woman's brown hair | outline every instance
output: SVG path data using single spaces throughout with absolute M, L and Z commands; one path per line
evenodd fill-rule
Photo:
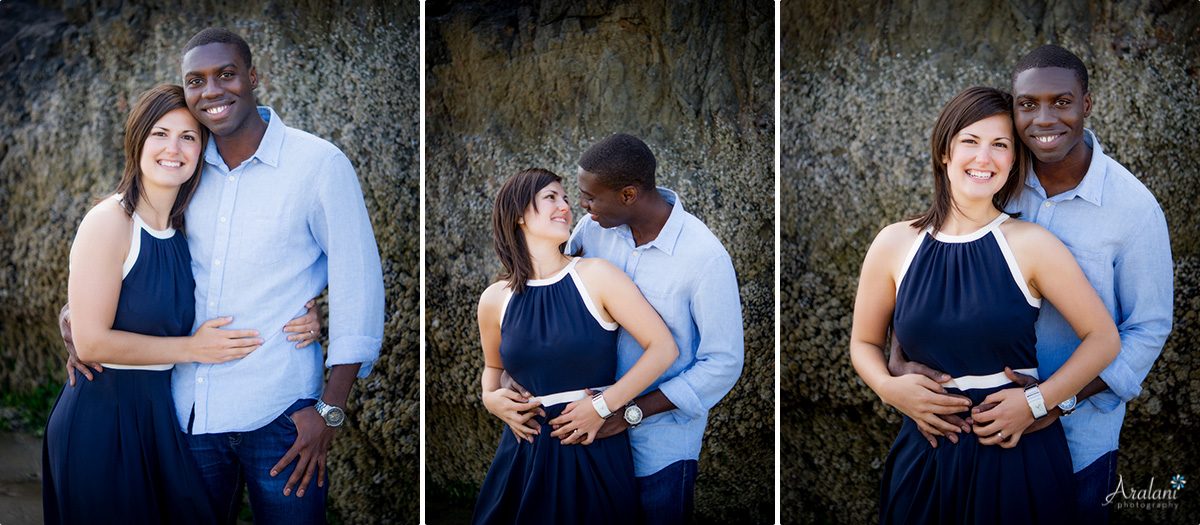
M 1011 95 L 999 89 L 984 87 L 971 87 L 956 95 L 942 110 L 934 126 L 930 140 L 934 181 L 934 202 L 929 210 L 911 218 L 916 220 L 912 226 L 918 229 L 930 228 L 937 232 L 956 206 L 952 199 L 946 166 L 943 160 L 950 156 L 952 142 L 957 133 L 976 122 L 997 115 L 1006 115 L 1011 121 L 1013 114 L 1013 99 Z M 1014 162 L 1005 184 L 992 198 L 993 206 L 1002 211 L 1017 196 L 1024 184 L 1029 167 L 1029 150 L 1016 135 L 1014 126 L 1013 146 L 1015 150 Z
M 533 277 L 532 261 L 524 234 L 518 222 L 533 203 L 539 191 L 551 183 L 563 181 L 561 177 L 545 169 L 535 168 L 522 171 L 509 178 L 502 186 L 496 197 L 492 215 L 493 241 L 495 251 L 506 271 L 499 278 L 510 282 L 508 286 L 515 293 L 523 293 L 527 280 Z M 564 242 L 559 248 L 560 253 L 566 247 Z
M 140 95 L 127 118 L 125 129 L 125 153 L 126 161 L 121 180 L 113 194 L 122 194 L 122 205 L 127 214 L 132 216 L 144 191 L 140 161 L 146 141 L 156 123 L 169 112 L 180 108 L 188 110 L 183 88 L 173 84 L 163 84 L 149 90 Z M 184 211 L 196 191 L 204 164 L 204 154 L 209 136 L 207 128 L 198 125 L 200 134 L 200 155 L 196 160 L 196 168 L 191 177 L 181 185 L 169 215 L 170 227 L 181 231 L 185 230 Z

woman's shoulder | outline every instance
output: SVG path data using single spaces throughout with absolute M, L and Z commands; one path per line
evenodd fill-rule
M 1000 225 L 1000 229 L 1009 245 L 1015 249 L 1028 246 L 1034 249 L 1047 244 L 1061 244 L 1060 240 L 1045 228 L 1037 224 L 1018 219 L 1010 219 L 1005 221 Z
M 610 274 L 613 272 L 621 272 L 618 268 L 610 262 L 605 259 L 598 257 L 586 257 L 579 260 L 576 264 L 576 269 L 581 275 L 593 273 Z
M 91 208 L 85 215 L 80 224 L 78 236 L 97 237 L 109 240 L 128 237 L 132 234 L 134 223 L 132 218 L 116 199 L 105 199 Z
M 607 260 L 599 257 L 581 258 L 576 264 L 575 270 L 579 276 L 587 293 L 595 297 L 603 297 L 612 287 L 621 285 L 626 282 L 632 283 L 630 277 L 617 267 Z
M 481 305 L 485 304 L 496 303 L 503 300 L 507 294 L 506 292 L 509 282 L 505 280 L 499 280 L 488 286 L 481 295 L 480 300 Z
M 910 220 L 895 223 L 885 226 L 876 236 L 871 246 L 890 251 L 899 250 L 907 251 L 916 240 L 922 231 L 914 227 L 916 220 Z
M 498 324 L 500 313 L 504 303 L 508 296 L 507 289 L 509 282 L 504 280 L 500 280 L 488 286 L 481 295 L 478 307 L 478 316 L 481 323 L 485 320 L 491 319 Z

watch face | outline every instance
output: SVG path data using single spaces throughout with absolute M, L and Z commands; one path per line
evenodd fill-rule
M 635 405 L 631 405 L 626 408 L 624 415 L 624 419 L 631 425 L 636 425 L 640 423 L 643 417 L 642 409 Z
M 1077 403 L 1077 398 L 1074 396 L 1063 402 L 1058 405 L 1061 410 L 1065 412 L 1069 412 L 1073 410 Z
M 328 426 L 339 426 L 343 423 L 345 415 L 343 410 L 337 407 L 331 407 L 324 415 L 324 417 Z

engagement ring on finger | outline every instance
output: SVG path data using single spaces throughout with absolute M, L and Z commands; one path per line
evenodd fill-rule
M 1002 431 L 998 431 L 997 434 L 1000 439 L 1003 439 Z

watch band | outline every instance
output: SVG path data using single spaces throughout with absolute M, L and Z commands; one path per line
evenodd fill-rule
M 614 414 L 610 411 L 603 397 L 603 393 L 601 392 L 593 395 L 591 399 L 593 406 L 602 419 L 607 419 Z
M 1029 404 L 1035 420 L 1046 416 L 1048 412 L 1045 406 L 1044 400 L 1038 384 L 1034 384 L 1029 386 L 1025 387 L 1024 392 L 1026 399 Z

